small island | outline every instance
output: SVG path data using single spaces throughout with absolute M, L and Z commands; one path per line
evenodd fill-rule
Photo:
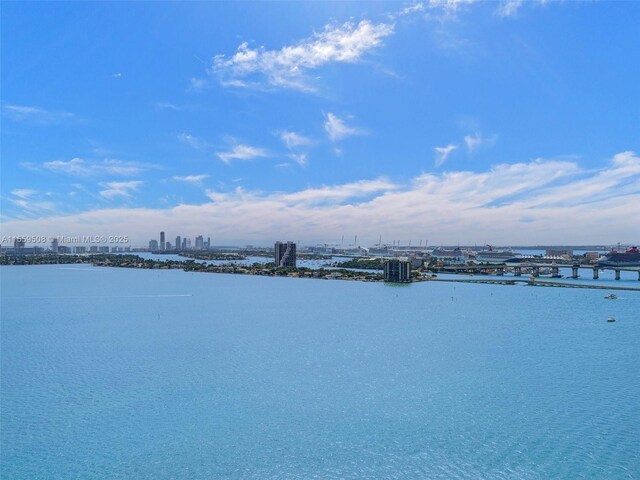
M 79 255 L 41 254 L 39 255 L 0 255 L 0 265 L 39 265 L 62 264 L 88 264 L 98 267 L 105 267 L 149 269 L 180 269 L 187 272 L 196 272 L 238 274 L 269 276 L 280 276 L 304 278 L 352 280 L 356 281 L 383 282 L 383 277 L 381 273 L 361 272 L 355 271 L 344 268 L 336 269 L 313 269 L 305 267 L 276 267 L 274 263 L 255 263 L 251 265 L 241 265 L 229 262 L 229 263 L 214 265 L 192 259 L 183 261 L 169 260 L 144 259 L 140 256 L 127 254 L 99 254 Z M 412 281 L 421 281 L 424 279 L 416 271 Z

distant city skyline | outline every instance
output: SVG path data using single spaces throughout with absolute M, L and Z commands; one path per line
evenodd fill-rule
M 288 238 L 306 245 L 358 240 L 359 245 L 428 240 L 430 245 L 604 245 L 640 243 L 640 102 L 637 22 L 640 6 L 637 2 L 478 2 L 471 0 L 421 2 L 205 3 L 2 3 L 2 64 L 0 226 L 3 235 L 60 236 L 125 235 L 133 247 L 188 238 L 201 245 L 209 235 L 213 245 L 273 245 L 274 239 Z M 130 28 L 142 20 L 145 28 Z

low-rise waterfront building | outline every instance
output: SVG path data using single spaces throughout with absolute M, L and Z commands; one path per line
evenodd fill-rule
M 592 263 L 596 263 L 598 260 L 602 255 L 598 252 L 593 251 L 589 251 L 584 254 L 584 256 L 587 262 Z
M 545 256 L 548 257 L 562 257 L 571 258 L 573 255 L 573 249 L 569 248 L 547 248 L 546 251 Z

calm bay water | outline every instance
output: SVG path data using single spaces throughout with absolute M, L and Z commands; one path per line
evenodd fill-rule
M 608 291 L 441 283 L 389 286 L 385 284 L 102 268 L 79 266 L 1 267 L 1 441 L 2 479 L 69 479 L 357 478 L 608 479 L 640 478 L 640 292 L 618 292 L 619 300 L 602 299 Z

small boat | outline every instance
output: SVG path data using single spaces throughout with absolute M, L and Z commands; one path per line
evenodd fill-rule
M 608 317 L 607 322 L 610 322 L 611 323 L 616 321 L 614 317 Z
M 615 294 L 612 293 L 607 295 L 603 298 L 608 299 L 616 299 L 618 298 L 616 294 Z

